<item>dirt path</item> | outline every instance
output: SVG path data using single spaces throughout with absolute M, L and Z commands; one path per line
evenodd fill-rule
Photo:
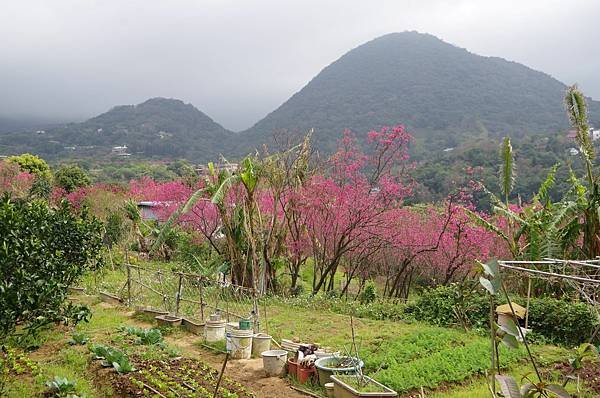
M 267 377 L 263 369 L 262 358 L 246 360 L 229 360 L 225 372 L 226 376 L 242 384 L 251 391 L 256 394 L 257 398 L 305 398 L 310 396 L 293 389 L 285 379 L 277 377 Z M 200 346 L 201 337 L 184 331 L 178 331 L 171 335 L 165 336 L 165 340 L 170 344 L 178 348 L 183 356 L 201 360 L 219 371 L 222 366 L 225 356 L 214 351 Z M 127 324 L 148 328 L 154 325 L 134 317 L 135 312 L 122 306 L 102 302 L 95 304 L 103 308 L 118 311 L 128 318 Z
M 305 398 L 309 396 L 292 389 L 285 379 L 277 377 L 267 377 L 263 369 L 262 359 L 239 360 L 232 360 L 228 361 L 225 373 L 226 376 L 239 382 L 257 395 L 257 398 Z M 189 357 L 200 359 L 216 369 L 220 370 L 222 366 L 225 356 L 208 349 L 197 346 L 200 337 L 189 334 L 174 337 L 170 336 L 166 337 L 167 342 L 177 347 Z

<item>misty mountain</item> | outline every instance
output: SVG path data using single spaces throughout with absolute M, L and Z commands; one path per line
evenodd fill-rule
M 314 146 L 325 154 L 334 150 L 343 130 L 347 128 L 362 136 L 370 130 L 387 125 L 404 124 L 415 137 L 412 153 L 414 160 L 425 161 L 433 159 L 445 149 L 457 147 L 473 141 L 510 135 L 517 139 L 532 135 L 555 136 L 566 132 L 568 125 L 563 103 L 566 85 L 548 75 L 500 58 L 479 56 L 427 34 L 406 32 L 385 35 L 353 49 L 325 68 L 303 88 L 275 110 L 248 130 L 236 134 L 224 128 L 193 106 L 174 99 L 154 98 L 138 105 L 118 106 L 105 113 L 81 123 L 74 123 L 47 129 L 42 135 L 33 130 L 25 133 L 0 134 L 0 155 L 33 151 L 48 159 L 68 157 L 99 157 L 109 155 L 113 146 L 125 146 L 135 158 L 164 159 L 184 158 L 194 162 L 216 161 L 221 153 L 233 160 L 271 143 L 274 136 L 283 132 L 299 141 L 309 129 L 314 128 Z M 600 126 L 600 102 L 589 100 L 591 123 Z
M 18 134 L 0 135 L 0 151 L 17 153 L 26 151 L 35 152 L 50 158 L 68 156 L 95 156 L 109 154 L 113 146 L 127 146 L 126 152 L 143 158 L 184 158 L 192 160 L 205 161 L 213 159 L 213 155 L 224 152 L 233 134 L 191 105 L 175 99 L 154 98 L 137 105 L 127 105 L 117 106 L 105 113 L 81 123 L 74 123 L 49 129 L 43 133 L 32 131 Z
M 384 35 L 353 49 L 324 69 L 303 88 L 277 109 L 240 135 L 236 149 L 239 155 L 270 141 L 274 134 L 285 129 L 299 135 L 314 127 L 316 147 L 326 151 L 332 151 L 343 130 L 347 128 L 359 134 L 386 125 L 404 124 L 416 138 L 418 152 L 422 154 L 457 146 L 474 136 L 487 135 L 508 135 L 519 137 L 535 133 L 548 134 L 569 128 L 563 105 L 565 85 L 548 75 L 500 58 L 479 56 L 445 42 L 431 35 L 411 32 Z M 591 120 L 600 121 L 600 102 L 589 102 Z

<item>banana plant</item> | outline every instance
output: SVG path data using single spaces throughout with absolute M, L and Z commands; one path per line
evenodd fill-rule
M 593 171 L 594 165 L 595 153 L 589 132 L 589 127 L 587 119 L 587 106 L 585 98 L 583 94 L 575 84 L 567 89 L 565 97 L 565 104 L 569 120 L 572 127 L 576 133 L 576 140 L 580 148 L 580 153 L 585 166 L 587 183 L 584 200 L 581 209 L 584 217 L 583 230 L 583 238 L 584 242 L 583 246 L 585 258 L 594 258 L 600 255 L 600 194 L 598 180 Z
M 554 165 L 529 204 L 522 205 L 518 213 L 513 210 L 509 201 L 509 197 L 514 186 L 515 173 L 513 149 L 509 138 L 505 138 L 501 146 L 502 164 L 500 174 L 500 178 L 503 200 L 486 189 L 492 200 L 492 210 L 495 215 L 505 218 L 507 222 L 506 230 L 494 224 L 474 212 L 468 212 L 472 219 L 478 224 L 505 240 L 512 255 L 515 259 L 539 260 L 545 257 L 568 257 L 575 246 L 580 227 L 578 216 L 578 201 L 569 200 L 567 196 L 559 202 L 553 203 L 550 197 L 549 192 L 554 185 L 558 165 Z
M 209 175 L 205 180 L 204 187 L 194 192 L 187 201 L 174 212 L 163 226 L 150 251 L 156 251 L 164 241 L 168 233 L 181 216 L 189 212 L 199 201 L 208 199 L 217 207 L 226 241 L 228 258 L 235 283 L 255 287 L 257 272 L 259 268 L 257 250 L 256 229 L 257 218 L 260 221 L 260 214 L 255 198 L 255 194 L 260 178 L 260 162 L 254 157 L 247 157 L 241 163 L 237 169 L 232 172 L 230 168 L 218 170 L 212 162 L 208 164 Z M 231 206 L 225 201 L 229 190 L 241 184 L 244 189 L 245 197 L 243 203 L 237 203 Z

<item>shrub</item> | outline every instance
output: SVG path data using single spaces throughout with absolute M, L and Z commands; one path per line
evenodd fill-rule
M 24 171 L 34 175 L 43 176 L 49 179 L 51 178 L 51 172 L 49 167 L 45 160 L 35 155 L 26 153 L 19 155 L 11 156 L 7 158 L 8 161 L 19 165 L 20 169 Z
M 125 224 L 125 220 L 123 216 L 119 211 L 113 211 L 108 214 L 105 224 L 105 233 L 103 239 L 105 245 L 109 247 L 119 243 L 124 236 L 126 231 Z
M 540 341 L 548 342 L 570 346 L 578 345 L 588 340 L 600 322 L 597 315 L 589 305 L 551 298 L 531 298 L 529 312 L 529 326 L 535 333 L 531 336 Z M 489 320 L 489 304 L 482 294 L 461 295 L 456 285 L 448 285 L 424 291 L 418 300 L 406 307 L 406 313 L 412 315 L 417 320 L 440 326 L 451 326 L 460 324 L 457 314 L 457 307 L 461 306 L 471 325 L 475 327 L 487 327 Z M 527 299 L 520 297 L 512 297 L 513 301 L 525 306 Z M 496 304 L 503 304 L 506 300 L 501 300 Z
M 99 263 L 101 246 L 101 225 L 97 220 L 88 218 L 85 212 L 80 214 L 72 213 L 67 203 L 63 203 L 56 209 L 50 208 L 47 203 L 40 201 L 27 202 L 21 201 L 12 201 L 6 194 L 0 201 L 0 342 L 12 333 L 18 322 L 30 327 L 42 325 L 52 321 L 73 319 L 80 320 L 81 308 L 70 308 L 65 313 L 65 302 L 68 287 L 89 268 Z
M 529 327 L 539 334 L 545 337 L 548 342 L 570 346 L 574 346 L 588 341 L 600 323 L 595 311 L 589 305 L 579 302 L 575 303 L 563 300 L 559 300 L 551 298 L 537 298 L 531 300 L 529 310 Z
M 377 297 L 376 287 L 374 283 L 375 282 L 370 281 L 368 282 L 367 282 L 363 290 L 360 294 L 359 297 L 359 301 L 363 304 L 367 304 L 371 303 L 375 301 Z
M 456 284 L 449 284 L 451 285 L 442 286 L 425 290 L 418 299 L 414 303 L 407 305 L 405 312 L 412 315 L 417 320 L 444 327 L 460 325 L 459 313 L 465 314 L 466 320 L 471 326 L 478 327 L 485 327 L 489 322 L 489 304 L 485 296 L 477 293 L 471 294 Z
M 74 191 L 79 187 L 88 186 L 91 182 L 89 177 L 82 169 L 75 165 L 68 165 L 60 168 L 55 174 L 55 184 L 59 187 L 70 193 Z

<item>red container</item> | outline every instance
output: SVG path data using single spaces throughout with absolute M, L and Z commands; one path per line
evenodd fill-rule
M 315 372 L 315 367 L 307 368 L 298 367 L 297 370 L 298 380 L 300 384 L 304 384 L 312 378 Z
M 299 377 L 298 376 L 298 365 L 294 358 L 288 358 L 287 363 L 287 370 L 288 374 L 293 376 L 295 378 Z

